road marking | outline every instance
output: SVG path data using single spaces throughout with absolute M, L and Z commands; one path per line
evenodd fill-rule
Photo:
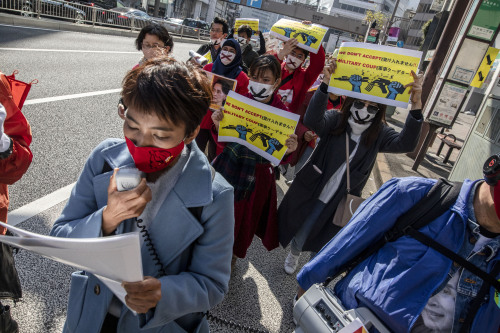
M 99 91 L 83 93 L 58 96 L 43 98 L 27 100 L 24 104 L 25 105 L 30 105 L 57 101 L 73 99 L 80 98 L 95 96 L 108 94 L 117 93 L 121 92 L 121 88 L 117 89 L 114 89 Z
M 40 49 L 18 48 L 0 48 L 0 50 L 7 51 L 27 51 L 34 52 L 32 51 L 45 52 L 56 52 L 77 53 L 97 53 L 116 54 L 131 54 L 138 55 L 138 51 L 109 51 L 87 50 L 72 50 L 50 49 Z
M 13 211 L 8 213 L 8 224 L 9 224 L 14 226 L 31 218 L 62 202 L 70 197 L 71 191 L 75 183 L 73 183 L 58 190 L 32 202 L 25 205 Z
M 16 28 L 20 28 L 36 30 L 50 31 L 57 32 L 67 32 L 69 31 L 65 31 L 53 29 L 40 28 L 32 27 L 20 26 L 4 24 L 0 24 L 0 26 L 11 27 Z

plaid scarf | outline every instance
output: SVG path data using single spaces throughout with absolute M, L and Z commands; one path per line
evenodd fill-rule
M 266 159 L 256 154 L 244 146 L 236 143 L 228 143 L 221 154 L 211 163 L 214 169 L 222 175 L 234 188 L 234 195 L 235 201 L 248 200 L 253 192 L 255 185 L 255 168 L 257 164 L 269 163 Z

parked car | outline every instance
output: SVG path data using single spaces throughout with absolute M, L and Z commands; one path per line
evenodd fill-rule
M 152 18 L 146 13 L 142 11 L 133 8 L 127 7 L 115 7 L 109 11 L 105 11 L 105 20 L 101 19 L 102 22 L 119 26 L 120 27 L 131 27 L 132 23 L 132 18 L 134 21 L 134 27 L 140 29 L 147 25 L 153 23 Z
M 86 13 L 82 10 L 70 5 L 64 1 L 54 0 L 41 0 L 37 1 L 31 0 L 0 0 L 0 7 L 5 10 L 14 10 L 19 11 L 22 16 L 28 17 L 32 17 L 38 13 L 43 16 L 70 20 L 76 23 L 83 23 L 86 18 Z

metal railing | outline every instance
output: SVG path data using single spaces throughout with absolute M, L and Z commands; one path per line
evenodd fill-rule
M 78 24 L 86 24 L 106 27 L 127 29 L 133 31 L 139 30 L 148 25 L 154 23 L 163 25 L 173 36 L 190 37 L 200 40 L 209 40 L 209 31 L 177 24 L 163 20 L 156 19 L 146 16 L 137 16 L 126 13 L 103 9 L 97 6 L 89 6 L 78 3 L 70 2 L 62 0 L 0 0 L 0 11 L 35 18 L 46 17 L 54 19 L 58 19 Z

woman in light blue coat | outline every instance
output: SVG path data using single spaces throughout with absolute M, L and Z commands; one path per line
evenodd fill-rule
M 210 83 L 199 70 L 171 59 L 155 59 L 128 73 L 123 82 L 122 96 L 124 108 L 120 108 L 118 113 L 123 120 L 125 141 L 121 139 L 107 139 L 91 153 L 64 209 L 51 232 L 52 236 L 77 238 L 100 237 L 139 231 L 137 221 L 141 221 L 148 231 L 161 266 L 156 265 L 148 242 L 140 242 L 144 281 L 123 283 L 126 293 L 126 305 L 119 301 L 108 288 L 92 274 L 81 271 L 72 274 L 65 332 L 209 332 L 208 324 L 203 313 L 220 302 L 228 289 L 234 232 L 233 189 L 223 178 L 212 170 L 206 158 L 193 141 L 199 130 L 199 125 L 210 103 L 211 97 Z M 117 192 L 116 178 L 117 168 L 136 167 L 146 175 L 135 189 Z

